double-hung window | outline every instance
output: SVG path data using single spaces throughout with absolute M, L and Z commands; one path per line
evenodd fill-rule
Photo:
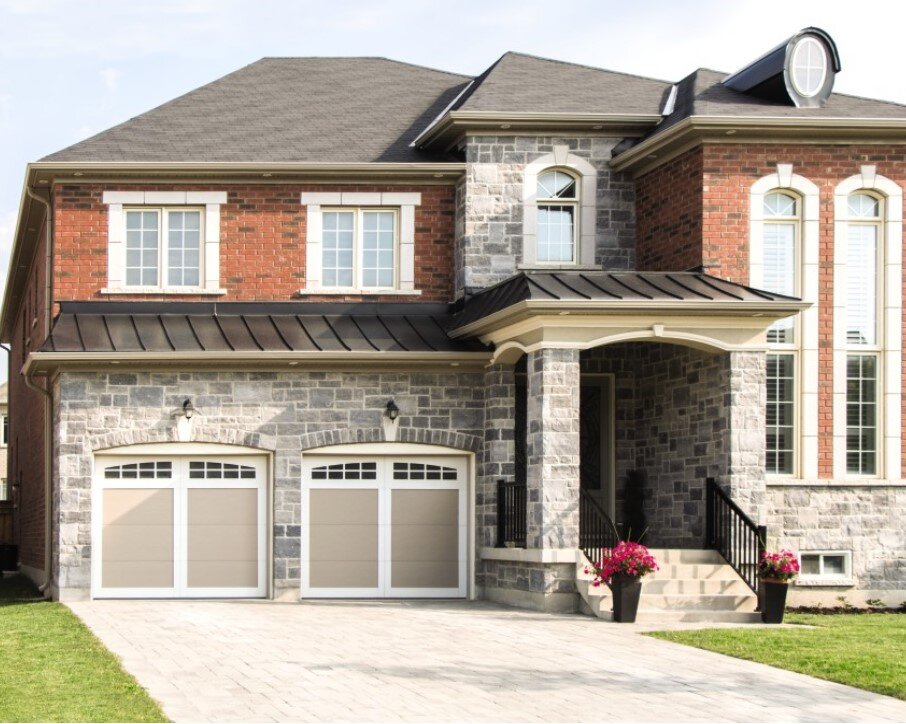
M 340 208 L 322 210 L 322 286 L 327 289 L 360 289 L 391 290 L 397 287 L 398 215 L 394 209 Z
M 766 469 L 769 474 L 793 475 L 796 468 L 796 365 L 796 322 L 794 318 L 786 318 L 775 323 L 768 329 L 767 338 L 770 349 L 767 359 L 766 456 Z M 763 205 L 763 288 L 767 291 L 795 297 L 799 290 L 799 264 L 801 229 L 801 203 L 798 197 L 788 193 L 777 191 L 765 194 Z
M 199 287 L 203 281 L 202 252 L 204 215 L 202 210 L 183 207 L 173 208 L 124 208 L 125 224 L 125 287 Z
M 846 238 L 846 339 L 847 353 L 846 376 L 846 469 L 849 474 L 874 475 L 878 474 L 879 440 L 879 371 L 880 365 L 879 328 L 879 271 L 881 267 L 881 241 L 882 233 L 881 200 L 871 194 L 860 192 L 849 195 L 847 206 L 848 220 Z
M 579 204 L 577 179 L 572 175 L 560 170 L 549 170 L 537 175 L 537 261 L 543 263 L 575 263 L 577 256 L 577 213 Z

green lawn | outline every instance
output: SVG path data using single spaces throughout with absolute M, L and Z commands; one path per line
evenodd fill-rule
M 708 629 L 684 631 L 654 632 L 652 636 L 778 667 L 900 698 L 906 700 L 906 614 L 854 614 L 823 615 L 805 614 L 787 614 L 785 622 L 813 626 L 818 628 L 792 627 L 768 629 Z
M 36 591 L 23 576 L 6 576 L 0 582 L 0 721 L 141 722 L 167 721 L 159 707 L 133 678 L 123 670 L 119 662 L 67 608 L 60 604 L 40 599 Z

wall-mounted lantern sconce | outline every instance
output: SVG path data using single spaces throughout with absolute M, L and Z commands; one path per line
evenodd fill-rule
M 390 399 L 387 403 L 384 414 L 388 419 L 392 422 L 396 421 L 399 415 L 400 411 L 394 400 Z
M 398 423 L 400 411 L 394 400 L 390 399 L 387 403 L 383 415 L 382 424 L 385 442 L 395 442 L 397 438 L 398 428 Z
M 171 413 L 175 417 L 176 427 L 176 439 L 180 442 L 188 442 L 192 440 L 193 434 L 194 418 L 197 412 L 191 400 L 192 399 L 186 398 L 180 407 Z

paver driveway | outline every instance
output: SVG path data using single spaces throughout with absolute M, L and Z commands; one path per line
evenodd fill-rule
M 607 623 L 588 617 L 538 614 L 481 603 L 415 602 L 323 603 L 98 601 L 71 604 L 72 608 L 116 654 L 174 720 L 260 721 L 283 720 L 473 721 L 718 720 L 796 720 L 801 721 L 906 720 L 906 703 L 770 667 L 639 636 L 636 627 Z

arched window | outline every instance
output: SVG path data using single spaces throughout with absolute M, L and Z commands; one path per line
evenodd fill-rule
M 834 478 L 858 476 L 901 480 L 902 340 L 902 286 L 903 191 L 899 184 L 877 173 L 875 165 L 862 165 L 859 172 L 842 181 L 835 189 L 834 284 L 835 305 L 839 311 L 834 316 L 833 431 Z
M 860 191 L 847 196 L 846 260 L 846 331 L 847 361 L 846 396 L 846 470 L 848 474 L 877 475 L 879 468 L 879 392 L 880 352 L 878 327 L 881 285 L 880 279 L 882 227 L 881 200 L 871 193 Z
M 767 291 L 790 296 L 798 296 L 799 241 L 801 236 L 801 206 L 799 198 L 791 193 L 780 191 L 772 191 L 764 196 L 763 233 L 763 276 L 762 287 Z M 795 327 L 793 318 L 786 318 L 775 323 L 768 332 L 768 342 L 774 344 L 790 344 L 795 342 Z
M 565 171 L 557 169 L 548 169 L 537 176 L 537 261 L 544 263 L 574 263 L 577 257 L 577 222 L 579 203 L 578 183 L 576 177 Z

